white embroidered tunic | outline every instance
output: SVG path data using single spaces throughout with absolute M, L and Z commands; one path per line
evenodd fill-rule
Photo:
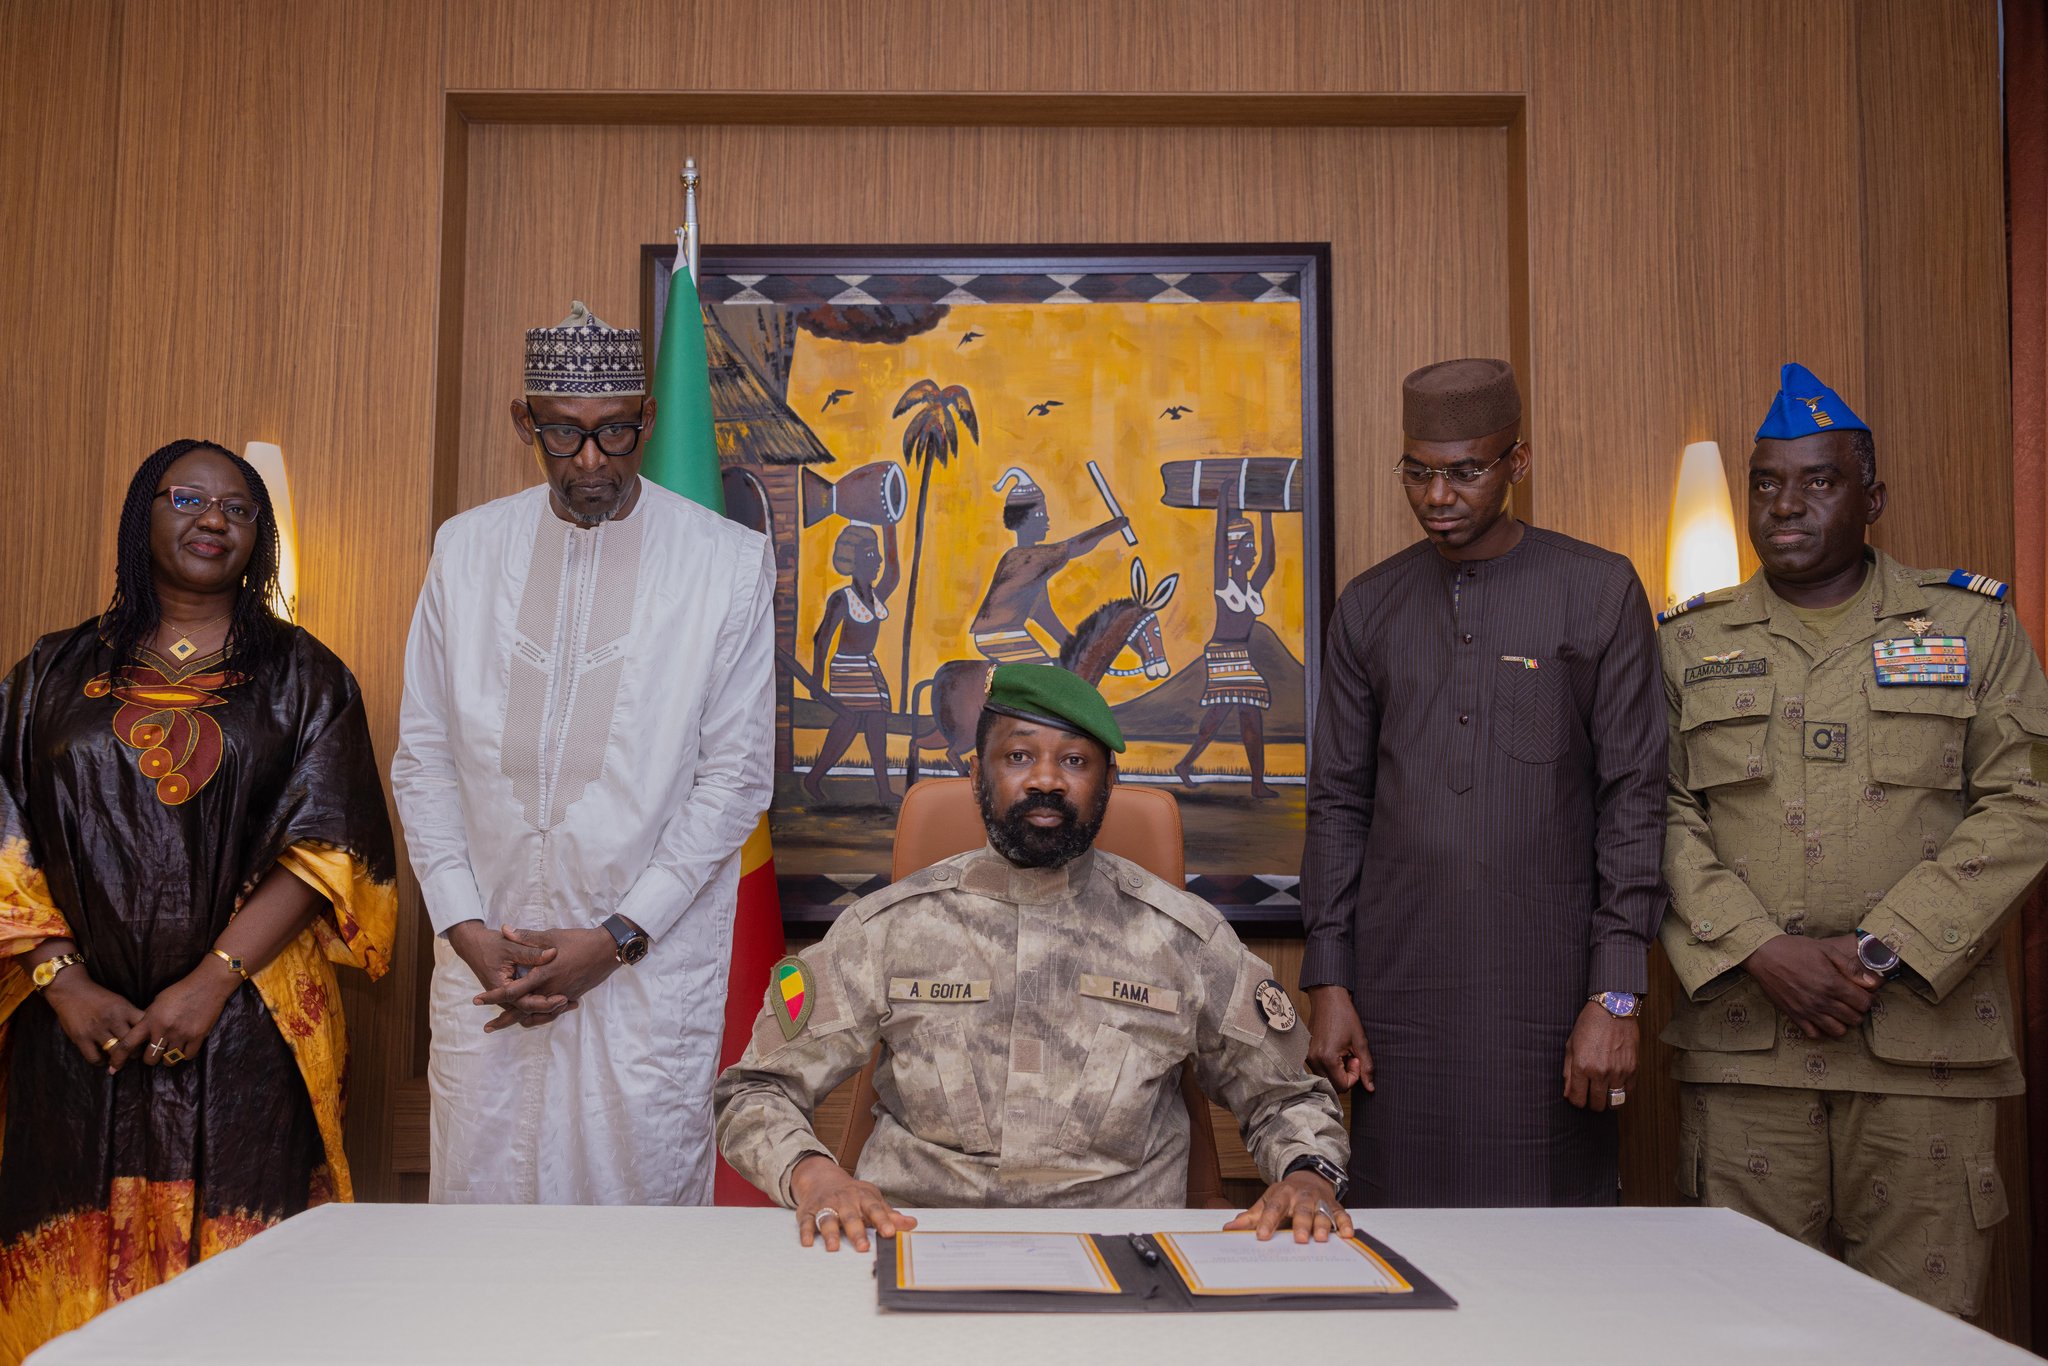
M 431 1007 L 432 1200 L 486 1203 L 707 1203 L 712 1181 L 710 1094 L 719 1049 L 739 852 L 772 795 L 774 562 L 765 538 L 645 481 L 628 517 L 583 529 L 554 516 L 543 486 L 456 516 L 440 530 L 407 645 L 405 689 L 391 779 L 436 940 Z M 594 926 L 617 911 L 653 937 L 647 959 L 616 971 L 574 1010 L 539 1028 L 481 1032 L 493 1012 L 470 1004 L 480 986 L 444 936 L 459 921 L 538 929 Z

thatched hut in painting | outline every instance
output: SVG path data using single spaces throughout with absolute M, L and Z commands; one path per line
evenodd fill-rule
M 772 538 L 777 568 L 775 612 L 777 649 L 796 657 L 796 608 L 798 597 L 801 470 L 808 466 L 833 463 L 835 458 L 780 396 L 784 383 L 765 380 L 749 350 L 736 343 L 714 309 L 706 310 L 706 342 L 714 425 L 728 515 L 757 528 Z M 791 714 L 794 687 L 786 669 L 778 668 L 775 769 L 786 773 L 793 765 Z

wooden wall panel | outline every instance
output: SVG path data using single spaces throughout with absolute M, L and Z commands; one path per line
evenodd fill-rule
M 1463 0 L 1455 7 L 1428 0 L 1052 0 L 661 0 L 565 6 L 541 0 L 448 0 L 450 89 L 573 90 L 1221 91 L 1250 90 L 1496 91 L 1524 88 L 1525 8 L 1521 0 Z
M 1999 213 L 2004 189 L 1996 7 L 1973 0 L 1863 0 L 1857 11 L 1856 44 L 1864 141 L 1863 227 L 1869 255 L 1864 289 L 1869 385 L 1862 413 L 1876 433 L 1880 467 L 1891 501 L 1876 538 L 1910 563 L 1962 567 L 2008 579 L 2012 572 L 2011 451 L 2004 224 Z
M 104 441 L 107 328 L 113 287 L 108 261 L 113 235 L 120 28 L 113 0 L 34 0 L 8 4 L 0 14 L 8 38 L 0 47 L 0 220 L 8 267 L 0 275 L 0 332 L 9 337 L 10 390 L 21 418 L 0 451 L 0 480 L 17 522 L 0 593 L 0 668 L 9 668 L 41 634 L 74 625 L 103 606 L 113 578 L 110 556 L 118 507 L 102 498 L 100 452 Z
M 472 129 L 468 171 L 471 206 L 458 505 L 466 507 L 538 481 L 532 454 L 512 435 L 506 407 L 518 391 L 521 329 L 557 320 L 578 296 L 614 325 L 637 321 L 639 243 L 665 240 L 680 209 L 675 170 L 689 154 L 704 167 L 703 222 L 712 242 L 948 241 L 1329 241 L 1333 243 L 1337 566 L 1340 582 L 1415 538 L 1415 526 L 1389 470 L 1399 447 L 1399 378 L 1413 367 L 1448 355 L 1504 353 L 1508 344 L 1505 129 L 1389 129 L 657 128 L 478 125 Z M 874 176 L 802 182 L 788 168 L 870 166 Z M 552 212 L 526 189 L 539 180 L 572 212 Z M 907 190 L 908 177 L 942 192 Z
M 0 283 L 0 324 L 36 343 L 9 361 L 59 439 L 17 440 L 0 473 L 20 521 L 0 595 L 0 648 L 8 652 L 96 607 L 108 583 L 112 501 L 141 455 L 176 434 L 280 440 L 292 462 L 308 545 L 305 618 L 361 676 L 382 754 L 393 739 L 402 637 L 436 502 L 461 507 L 534 477 L 500 423 L 517 381 L 517 330 L 555 317 L 577 290 L 614 321 L 636 312 L 635 245 L 665 236 L 675 214 L 674 167 L 687 150 L 706 161 L 708 233 L 719 241 L 1327 238 L 1336 242 L 1340 571 L 1352 573 L 1411 537 L 1399 500 L 1376 485 L 1403 369 L 1452 350 L 1514 349 L 1514 290 L 1525 285 L 1536 520 L 1626 551 L 1660 597 L 1664 520 L 1679 447 L 1704 435 L 1720 440 L 1733 479 L 1782 359 L 1806 360 L 1874 421 L 1893 504 L 1878 539 L 1908 559 L 2006 574 L 2011 558 L 1994 5 L 1988 0 L 1685 0 L 1292 0 L 619 0 L 597 7 L 510 0 L 370 0 L 344 7 L 257 0 L 4 0 L 0 85 L 0 241 L 13 268 Z M 1526 93 L 1527 119 L 1510 130 L 565 128 L 450 125 L 446 91 L 787 91 Z M 406 936 L 393 980 L 349 995 L 357 1061 L 351 1140 L 367 1195 L 398 1191 L 386 1143 L 389 1085 L 420 1058 L 416 937 Z M 1669 1093 L 1651 1084 L 1628 1117 L 1630 1198 L 1659 1199 L 1670 1168 Z M 433 465 L 437 363 L 461 459 Z M 438 269 L 464 278 L 463 311 L 436 323 Z M 563 191 L 558 215 L 519 202 L 536 182 Z M 470 153 L 454 179 L 442 178 L 443 142 Z M 2001 1300 L 1989 1326 L 2022 1329 Z
M 251 438 L 279 442 L 291 470 L 301 545 L 301 621 L 351 665 L 362 687 L 381 764 L 393 745 L 404 635 L 427 553 L 439 152 L 439 14 L 415 5 L 302 6 L 271 0 L 264 4 L 126 5 L 121 8 L 120 137 L 103 473 L 96 493 L 112 508 L 139 459 L 168 439 L 199 434 L 237 449 Z M 416 903 L 409 883 L 393 973 L 373 987 L 358 974 L 342 974 L 353 1043 L 348 1141 L 362 1193 L 373 1199 L 396 1194 L 387 1161 L 390 1088 L 411 1072 L 415 1023 Z

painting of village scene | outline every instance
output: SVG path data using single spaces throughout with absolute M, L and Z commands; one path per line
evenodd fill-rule
M 1308 711 L 1328 579 L 1318 295 L 1327 267 L 1313 248 L 1247 256 L 1201 247 L 1124 259 L 1093 255 L 891 255 L 889 249 L 704 249 L 700 284 L 727 514 L 769 534 L 777 555 L 777 780 L 772 827 L 786 918 L 817 919 L 887 880 L 894 809 L 914 782 L 964 772 L 990 670 L 999 663 L 1060 663 L 1101 686 L 1129 742 L 1120 780 L 1169 787 L 1181 801 L 1190 885 L 1243 919 L 1284 920 L 1292 911 L 1302 837 Z M 672 250 L 645 249 L 645 323 L 659 346 Z

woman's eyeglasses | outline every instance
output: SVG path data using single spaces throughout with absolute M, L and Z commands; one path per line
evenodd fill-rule
M 172 510 L 185 517 L 197 517 L 204 514 L 209 508 L 218 507 L 227 520 L 238 525 L 253 525 L 260 517 L 260 506 L 254 501 L 242 495 L 209 496 L 204 491 L 186 486 L 172 486 L 158 492 L 155 496 L 169 499 Z

